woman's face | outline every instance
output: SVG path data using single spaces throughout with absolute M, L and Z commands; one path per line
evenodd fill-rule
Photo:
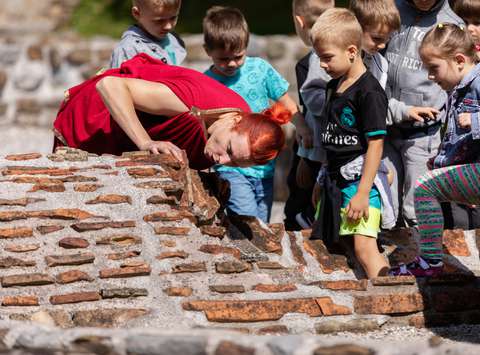
M 242 167 L 251 166 L 252 164 L 250 157 L 250 147 L 248 137 L 244 134 L 240 134 L 233 129 L 236 123 L 241 120 L 241 116 L 237 113 L 229 113 L 223 115 L 214 123 L 209 127 L 208 132 L 209 136 L 204 151 L 205 155 L 217 164 Z

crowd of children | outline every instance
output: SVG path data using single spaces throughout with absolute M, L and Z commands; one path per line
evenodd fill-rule
M 349 9 L 335 8 L 334 0 L 292 0 L 292 12 L 296 33 L 310 50 L 295 66 L 300 109 L 288 93 L 289 84 L 265 59 L 247 56 L 249 29 L 246 19 L 238 8 L 215 6 L 208 10 L 203 21 L 204 48 L 213 63 L 205 74 L 228 87 L 244 98 L 253 112 L 262 112 L 276 102 L 283 105 L 292 113 L 297 135 L 292 166 L 288 179 L 290 195 L 285 208 L 285 226 L 290 230 L 313 227 L 312 238 L 321 238 L 327 243 L 336 243 L 344 236 L 352 236 L 355 255 L 369 278 L 385 274 L 427 276 L 436 275 L 442 271 L 442 234 L 445 220 L 455 219 L 462 213 L 468 216 L 465 228 L 476 226 L 480 199 L 480 164 L 476 163 L 480 156 L 480 65 L 480 0 L 350 0 Z M 180 65 L 186 56 L 185 44 L 174 31 L 182 0 L 132 0 L 132 15 L 136 21 L 123 35 L 112 55 L 111 66 L 115 67 L 139 53 L 145 53 L 168 64 Z M 268 223 L 272 206 L 275 161 L 264 165 L 245 168 L 217 165 L 214 170 L 230 184 L 230 197 L 226 206 L 227 213 L 254 216 Z M 378 250 L 376 238 L 381 228 L 389 229 L 403 225 L 416 228 L 420 235 L 421 255 L 408 264 L 391 267 Z

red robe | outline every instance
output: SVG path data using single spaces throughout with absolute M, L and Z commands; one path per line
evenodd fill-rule
M 68 98 L 62 103 L 53 126 L 68 146 L 99 154 L 105 153 L 119 155 L 123 152 L 138 149 L 113 119 L 96 89 L 96 85 L 99 80 L 107 76 L 113 76 L 142 79 L 160 83 L 167 85 L 190 110 L 193 105 L 201 109 L 232 108 L 239 108 L 246 112 L 251 112 L 248 104 L 237 94 L 220 83 L 196 71 L 186 68 L 168 65 L 145 54 L 140 54 L 129 60 L 124 62 L 120 68 L 108 70 L 102 74 L 90 79 L 79 85 L 68 90 Z M 186 151 L 191 167 L 195 169 L 204 169 L 209 167 L 214 163 L 203 154 L 206 140 L 202 126 L 197 118 L 186 112 L 173 117 L 156 116 L 137 111 L 140 121 L 152 139 L 158 141 L 169 141 Z M 56 145 L 60 144 L 58 139 Z

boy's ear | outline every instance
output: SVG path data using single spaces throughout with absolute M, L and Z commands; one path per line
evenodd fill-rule
M 351 45 L 347 47 L 347 52 L 349 53 L 350 57 L 351 60 L 356 59 L 354 58 L 358 55 L 359 51 L 356 45 Z
M 131 13 L 135 20 L 139 20 L 138 19 L 140 16 L 140 9 L 136 6 L 132 6 L 131 11 Z
M 300 28 L 305 29 L 306 23 L 303 17 L 299 15 L 294 15 L 294 19 L 298 24 Z

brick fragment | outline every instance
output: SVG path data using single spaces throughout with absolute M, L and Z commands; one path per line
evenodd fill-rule
M 5 176 L 18 175 L 46 175 L 53 176 L 72 175 L 80 169 L 76 168 L 65 168 L 51 167 L 49 168 L 45 167 L 23 166 L 9 166 L 2 170 L 2 174 Z
M 201 233 L 209 236 L 221 239 L 223 239 L 226 234 L 226 230 L 224 227 L 218 226 L 201 226 L 200 229 Z
M 89 223 L 87 222 L 79 223 L 71 225 L 71 228 L 78 232 L 94 231 L 109 228 L 117 229 L 126 228 L 132 228 L 136 226 L 135 221 L 114 221 L 112 222 L 95 222 Z
M 164 235 L 184 236 L 188 235 L 191 229 L 190 227 L 185 227 L 165 226 L 162 225 L 158 226 L 154 226 L 155 234 L 159 235 L 166 234 Z
M 175 181 L 147 181 L 143 182 L 134 184 L 135 188 L 146 189 L 160 189 L 169 197 L 174 197 L 176 201 L 181 200 L 184 190 L 184 186 L 182 183 Z
M 289 292 L 296 291 L 297 287 L 293 284 L 277 284 L 279 285 L 271 284 L 258 284 L 253 287 L 254 292 L 255 291 L 267 293 L 274 293 Z
M 134 251 L 121 252 L 115 253 L 111 253 L 106 255 L 107 259 L 112 260 L 120 260 L 137 257 L 138 256 L 141 254 L 141 251 L 134 250 Z
M 0 206 L 26 206 L 30 204 L 47 201 L 43 198 L 21 198 L 19 199 L 0 199 Z
M 226 274 L 247 272 L 252 270 L 252 268 L 251 264 L 244 262 L 234 261 L 230 261 L 232 262 L 218 262 L 215 264 L 216 270 L 217 273 Z
M 73 312 L 72 317 L 75 327 L 91 327 L 114 328 L 124 327 L 130 320 L 147 315 L 150 311 L 143 309 L 137 309 L 131 308 L 121 309 L 117 308 L 113 309 L 107 309 L 102 308 L 98 309 L 78 311 Z
M 347 290 L 366 291 L 368 284 L 368 280 L 341 280 L 337 281 L 317 281 L 308 284 L 312 286 L 317 286 L 323 289 L 337 290 Z
M 66 238 L 62 238 L 58 243 L 60 247 L 67 249 L 73 249 L 86 248 L 89 246 L 89 242 L 85 239 L 81 238 L 68 237 Z
M 423 297 L 420 293 L 409 293 L 405 294 L 396 294 L 374 295 L 363 296 L 355 295 L 354 298 L 354 309 L 357 314 L 386 314 L 405 313 L 421 311 L 425 309 L 425 305 Z
M 378 323 L 375 319 L 361 318 L 358 318 L 350 320 L 344 322 L 335 320 L 330 320 L 324 321 L 315 325 L 315 329 L 317 334 L 326 334 L 344 332 L 361 333 L 373 331 L 381 329 Z
M 154 154 L 148 155 L 130 156 L 128 160 L 121 160 L 116 162 L 115 167 L 128 167 L 150 165 L 154 165 L 167 166 L 174 169 L 181 169 L 183 164 L 170 155 L 166 154 Z
M 25 286 L 35 286 L 53 284 L 54 280 L 50 276 L 46 274 L 33 273 L 31 274 L 19 274 L 15 275 L 5 276 L 1 278 L 1 283 L 2 287 Z
M 240 259 L 241 253 L 239 249 L 229 247 L 225 247 L 217 244 L 205 244 L 200 247 L 199 250 L 200 251 L 204 253 L 216 255 L 223 254 L 229 254 L 238 259 Z
M 96 244 L 99 245 L 109 245 L 124 246 L 140 244 L 142 243 L 142 239 L 140 237 L 130 234 L 123 234 L 119 235 L 114 235 L 110 236 L 102 237 L 96 240 Z
M 176 241 L 172 240 L 161 240 L 160 243 L 163 247 L 172 248 L 176 246 Z
M 160 260 L 172 258 L 177 258 L 186 259 L 189 255 L 188 253 L 178 250 L 180 251 L 171 251 L 163 252 L 157 256 L 156 257 L 157 260 Z
M 140 288 L 117 288 L 113 289 L 105 289 L 101 290 L 101 294 L 103 299 L 122 298 L 129 298 L 144 297 L 148 296 L 148 292 L 146 289 Z
M 303 313 L 312 317 L 342 315 L 348 315 L 353 312 L 347 307 L 334 304 L 329 297 L 323 297 L 321 298 L 302 298 L 271 300 L 261 300 L 239 301 L 235 300 L 229 301 L 196 301 L 184 302 L 182 306 L 184 310 L 193 311 L 204 311 L 209 321 L 220 322 L 250 322 L 271 321 L 279 319 L 288 313 Z
M 2 306 L 38 306 L 39 304 L 38 297 L 36 296 L 7 296 L 3 298 L 2 302 Z
M 305 250 L 315 258 L 319 264 L 321 268 L 324 273 L 329 274 L 337 270 L 348 272 L 351 269 L 348 265 L 346 257 L 342 255 L 331 254 L 328 250 L 324 244 L 322 240 L 304 240 L 304 246 Z
M 190 212 L 185 210 L 175 210 L 166 212 L 165 211 L 157 212 L 144 216 L 144 221 L 149 222 L 159 222 L 180 221 L 186 219 L 190 220 L 192 223 L 196 223 L 196 219 L 194 215 Z
M 133 267 L 148 267 L 148 265 L 145 261 L 141 260 L 125 260 L 125 261 L 121 263 L 120 267 L 122 268 Z
M 247 347 L 228 341 L 221 341 L 218 345 L 214 353 L 214 355 L 254 355 L 256 352 L 255 348 Z
M 74 191 L 79 192 L 94 192 L 103 187 L 103 185 L 97 184 L 78 184 L 74 186 Z
M 173 267 L 172 272 L 173 273 L 187 273 L 206 272 L 207 268 L 205 262 L 196 262 L 194 263 L 189 263 L 179 264 Z
M 76 282 L 85 281 L 90 282 L 94 280 L 94 278 L 93 278 L 85 272 L 78 270 L 72 270 L 57 274 L 56 279 L 57 283 L 63 284 L 67 284 Z
M 471 254 L 468 247 L 466 242 L 465 237 L 463 230 L 459 229 L 453 230 L 444 230 L 443 235 L 443 241 L 444 249 L 445 253 L 456 256 L 470 256 Z
M 340 345 L 324 346 L 319 347 L 314 350 L 312 355 L 348 354 L 363 355 L 374 355 L 376 352 L 372 349 L 363 346 L 352 344 L 338 344 Z
M 95 259 L 95 255 L 92 253 L 77 253 L 79 254 L 63 255 L 57 255 L 45 256 L 45 260 L 48 266 L 51 267 L 71 265 L 80 265 L 89 263 L 93 263 Z
M 118 204 L 127 203 L 131 205 L 132 201 L 130 196 L 114 194 L 107 194 L 105 195 L 100 195 L 94 199 L 92 200 L 87 201 L 86 204 Z
M 282 252 L 281 237 L 273 230 L 264 227 L 256 217 L 244 216 L 229 216 L 231 223 L 246 237 L 250 240 L 250 242 L 263 251 L 280 254 L 281 256 Z
M 389 286 L 408 285 L 412 285 L 416 283 L 416 278 L 413 276 L 383 276 L 385 277 L 380 277 L 372 278 L 371 281 L 372 285 L 377 286 Z
M 0 258 L 0 269 L 10 268 L 15 267 L 31 267 L 36 265 L 36 262 L 32 260 L 26 260 L 10 257 L 6 257 L 4 258 Z
M 160 196 L 152 196 L 147 199 L 147 204 L 164 204 L 173 206 L 178 204 L 178 200 L 173 196 L 164 196 L 166 197 Z
M 9 221 L 25 219 L 32 218 L 51 219 L 72 220 L 81 220 L 91 218 L 95 216 L 85 211 L 78 209 L 57 209 L 53 210 L 33 211 L 10 211 L 0 212 L 0 221 L 4 222 Z
M 42 157 L 43 156 L 39 153 L 26 153 L 24 154 L 18 154 L 8 155 L 4 158 L 7 160 L 12 161 L 22 161 L 38 159 Z
M 297 243 L 296 235 L 292 232 L 287 232 L 289 237 L 290 243 L 290 248 L 295 261 L 300 265 L 305 266 L 307 265 L 306 261 L 303 255 L 302 249 L 300 247 Z
M 66 190 L 65 185 L 62 183 L 47 183 L 43 184 L 39 183 L 41 184 L 36 184 L 27 192 L 32 192 L 43 191 L 47 192 L 58 193 L 65 192 Z
M 31 228 L 23 227 L 14 227 L 12 228 L 4 228 L 0 229 L 0 239 L 24 238 L 33 237 L 33 231 Z
M 127 172 L 131 177 L 136 178 L 151 178 L 149 177 L 166 178 L 171 176 L 166 171 L 154 168 L 155 167 L 137 167 L 135 168 L 131 168 L 127 169 Z
M 178 297 L 187 297 L 191 296 L 193 292 L 192 288 L 188 287 L 170 287 L 163 290 L 165 294 L 169 295 L 167 296 Z
M 54 305 L 68 304 L 75 303 L 86 302 L 90 302 L 97 301 L 101 299 L 99 292 L 85 292 L 69 293 L 69 294 L 50 296 L 50 303 Z
M 9 244 L 5 246 L 5 251 L 16 253 L 23 253 L 37 250 L 41 247 L 40 246 L 39 244 L 26 244 L 22 245 L 14 244 Z
M 58 225 L 57 225 L 46 225 L 42 226 L 38 226 L 36 229 L 43 235 L 52 233 L 58 231 L 62 230 L 66 227 Z
M 95 177 L 76 175 L 61 177 L 51 178 L 37 177 L 29 176 L 21 176 L 15 177 L 8 181 L 15 183 L 22 184 L 35 184 L 62 183 L 85 182 L 95 182 L 99 180 Z
M 283 325 L 273 325 L 271 326 L 263 327 L 257 330 L 256 333 L 258 335 L 276 335 L 289 334 L 290 332 L 287 326 Z
M 257 261 L 256 264 L 259 269 L 264 269 L 277 270 L 284 269 L 284 266 L 277 262 L 267 261 Z
M 151 272 L 151 268 L 147 265 L 148 266 L 132 267 L 118 268 L 106 269 L 100 270 L 100 278 L 124 278 L 140 276 L 148 276 Z
M 220 293 L 244 293 L 246 288 L 242 285 L 210 285 L 209 287 L 210 291 Z

